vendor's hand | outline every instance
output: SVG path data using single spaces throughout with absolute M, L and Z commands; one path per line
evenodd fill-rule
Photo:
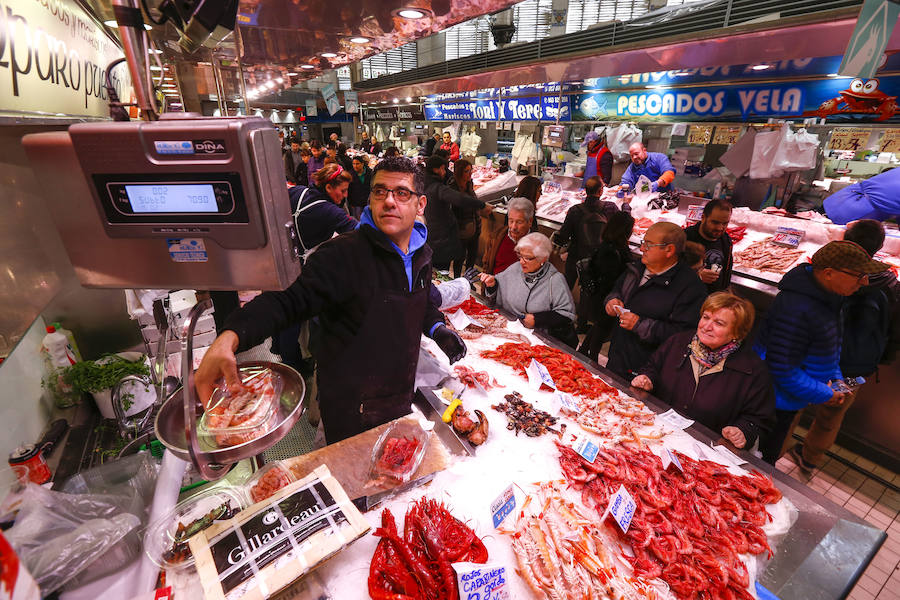
M 492 288 L 496 286 L 496 279 L 494 276 L 487 273 L 481 273 L 479 277 L 480 281 L 488 288 Z
M 650 191 L 653 192 L 657 192 L 660 186 L 659 182 L 657 181 L 652 181 L 650 185 Z
M 845 393 L 838 391 L 834 391 L 832 397 L 828 401 L 824 402 L 825 406 L 837 407 L 842 405 L 845 399 Z
M 535 325 L 535 319 L 533 314 L 526 314 L 521 320 L 524 326 L 530 329 L 533 329 Z
M 616 317 L 618 314 L 614 307 L 617 306 L 624 307 L 624 303 L 619 299 L 612 299 L 607 302 L 605 309 L 607 314 L 610 316 Z
M 727 426 L 722 429 L 722 436 L 738 449 L 744 448 L 746 444 L 746 439 L 744 434 L 739 428 L 732 426 Z
M 648 376 L 644 375 L 638 375 L 632 380 L 631 385 L 633 387 L 644 390 L 649 392 L 653 390 L 653 386 L 652 382 Z
M 452 364 L 463 358 L 466 354 L 467 348 L 461 337 L 454 331 L 444 325 L 440 325 L 434 331 L 432 338 L 446 355 Z
M 718 280 L 719 276 L 719 273 L 711 269 L 703 268 L 699 270 L 698 274 L 701 280 L 705 284 L 711 284 Z
M 204 356 L 194 376 L 195 390 L 205 408 L 210 399 L 219 379 L 224 377 L 226 383 L 229 387 L 234 386 L 241 387 L 241 382 L 237 370 L 235 354 L 239 342 L 237 334 L 230 330 L 226 330 L 216 338 Z
M 624 329 L 631 331 L 635 327 L 639 320 L 638 315 L 632 312 L 624 312 L 619 318 L 619 325 Z

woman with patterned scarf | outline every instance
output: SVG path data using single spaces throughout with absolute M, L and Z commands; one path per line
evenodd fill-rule
M 775 397 L 771 377 L 765 364 L 745 341 L 753 326 L 754 310 L 750 301 L 725 292 L 710 295 L 702 306 L 700 319 L 696 332 L 683 332 L 670 337 L 652 356 L 631 383 L 633 387 L 653 392 L 660 400 L 670 405 L 679 413 L 704 425 L 722 436 L 737 448 L 751 448 L 760 435 L 771 430 L 775 416 Z

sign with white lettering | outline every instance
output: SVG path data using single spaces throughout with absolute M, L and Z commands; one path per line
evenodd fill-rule
M 357 113 L 359 108 L 358 99 L 358 92 L 349 91 L 344 92 L 345 112 L 350 114 Z
M 577 435 L 571 446 L 573 450 L 583 458 L 590 463 L 594 462 L 599 452 L 599 446 L 588 438 Z
M 0 2 L 0 78 L 5 80 L 0 86 L 0 112 L 36 115 L 109 117 L 108 98 L 105 82 L 107 67 L 111 62 L 123 56 L 121 48 L 105 34 L 103 28 L 74 2 Z M 126 102 L 132 100 L 131 82 L 126 65 L 122 63 L 111 71 L 109 79 L 121 101 Z
M 553 389 L 556 389 L 556 385 L 548 371 L 544 365 L 532 358 L 530 365 L 526 368 L 526 372 L 530 385 L 536 389 L 539 389 L 543 384 Z
M 508 600 L 510 596 L 507 586 L 508 576 L 506 567 L 493 565 L 464 562 L 451 564 L 456 573 L 460 600 Z
M 663 447 L 661 456 L 660 456 L 662 464 L 663 470 L 667 470 L 669 466 L 674 464 L 678 470 L 683 472 L 683 468 L 676 454 L 668 448 Z
M 612 515 L 614 519 L 624 533 L 626 533 L 633 518 L 636 507 L 636 502 L 624 486 L 620 485 L 615 494 L 611 497 L 606 511 L 601 519 L 601 521 L 605 518 L 606 514 Z
M 516 502 L 512 484 L 510 484 L 501 494 L 501 495 L 492 502 L 490 508 L 492 516 L 492 523 L 496 529 L 502 522 L 515 508 Z
M 327 84 L 321 88 L 321 93 L 325 101 L 326 107 L 330 115 L 336 114 L 341 108 L 340 102 L 337 96 L 335 88 L 333 84 Z

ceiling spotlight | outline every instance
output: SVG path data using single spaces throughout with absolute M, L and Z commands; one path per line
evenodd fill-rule
M 365 44 L 369 42 L 371 40 L 367 37 L 359 36 L 354 37 L 350 38 L 350 42 L 357 44 Z
M 385 104 L 388 102 L 385 100 L 383 100 L 382 99 L 381 104 Z
M 420 19 L 424 17 L 425 13 L 421 11 L 413 9 L 403 9 L 398 12 L 398 16 L 408 19 Z
M 324 52 L 320 54 L 321 57 L 326 58 L 333 58 L 337 57 L 337 53 L 328 52 Z
M 265 84 L 266 87 L 270 89 L 274 88 L 276 85 L 274 81 L 268 80 Z
M 289 72 L 285 74 L 288 76 L 296 76 L 299 74 L 296 72 Z
M 158 49 L 152 48 L 148 50 L 149 55 L 150 54 L 162 54 L 162 51 Z
M 275 80 L 277 82 L 275 83 L 282 84 L 284 81 L 284 79 L 280 77 Z
M 395 104 L 399 102 L 398 98 L 393 98 L 393 103 L 395 103 Z
M 156 65 L 151 65 L 149 68 L 154 71 L 162 71 L 163 69 L 164 68 Z
M 314 66 L 314 65 L 308 64 L 301 65 L 302 70 L 303 69 L 307 69 L 307 70 L 316 68 Z
M 406 103 L 412 102 L 412 98 L 410 97 L 406 97 L 405 101 L 408 102 Z
M 752 66 L 752 70 L 758 71 L 765 70 L 771 68 L 771 65 L 767 64 L 759 64 Z

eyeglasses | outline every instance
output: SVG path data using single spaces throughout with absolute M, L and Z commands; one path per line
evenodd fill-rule
M 639 246 L 641 251 L 646 251 L 650 249 L 656 247 L 664 247 L 670 245 L 669 243 L 650 243 L 645 240 L 643 240 Z
M 868 279 L 869 275 L 865 273 L 858 273 L 841 269 L 834 269 L 836 270 L 856 278 L 857 282 L 863 283 Z
M 384 201 L 391 193 L 396 202 L 403 204 L 409 203 L 414 196 L 414 192 L 404 187 L 392 188 L 387 188 L 386 186 L 376 185 L 371 190 L 372 197 L 379 201 Z
M 517 256 L 519 260 L 524 260 L 522 261 L 530 262 L 535 260 L 538 258 L 535 256 L 526 256 L 518 252 L 516 252 L 516 256 Z

